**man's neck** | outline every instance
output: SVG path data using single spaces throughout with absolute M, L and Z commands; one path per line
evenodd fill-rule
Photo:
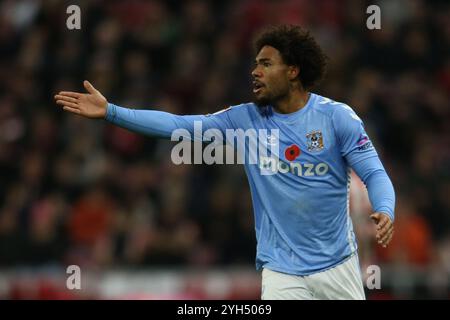
M 283 114 L 287 114 L 295 112 L 303 108 L 306 104 L 309 98 L 310 92 L 303 90 L 295 90 L 291 92 L 287 96 L 282 99 L 275 104 L 274 107 L 276 111 Z

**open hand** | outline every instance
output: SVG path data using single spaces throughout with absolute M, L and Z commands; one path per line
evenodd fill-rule
M 62 91 L 54 96 L 56 103 L 63 106 L 63 110 L 76 114 L 89 118 L 104 118 L 106 114 L 107 104 L 108 103 L 105 97 L 87 81 L 82 82 L 88 93 L 81 93 L 66 91 Z

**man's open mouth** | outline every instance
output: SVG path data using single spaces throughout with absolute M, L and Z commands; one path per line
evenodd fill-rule
M 253 93 L 257 93 L 261 91 L 264 86 L 265 85 L 258 81 L 253 81 Z

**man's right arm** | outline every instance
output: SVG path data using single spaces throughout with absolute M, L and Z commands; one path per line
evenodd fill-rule
M 182 116 L 154 110 L 137 110 L 125 108 L 109 103 L 104 96 L 87 81 L 84 81 L 84 86 L 88 93 L 82 93 L 66 91 L 59 92 L 55 97 L 56 103 L 63 106 L 64 110 L 87 118 L 96 119 L 105 119 L 105 120 L 129 130 L 147 135 L 165 138 L 170 138 L 175 130 L 179 129 L 183 129 L 185 134 L 178 134 L 178 136 L 187 136 L 186 138 L 194 140 L 200 140 L 203 136 L 203 131 L 210 129 L 218 129 L 225 137 L 225 130 L 234 128 L 235 124 L 230 117 L 230 113 L 235 112 L 231 108 L 208 115 L 190 115 Z
M 189 138 L 198 140 L 197 134 L 201 134 L 208 129 L 218 129 L 224 134 L 226 129 L 230 129 L 234 126 L 227 112 L 218 114 L 206 115 L 177 115 L 161 111 L 153 110 L 136 110 L 122 107 L 108 102 L 105 120 L 126 129 L 146 135 L 164 138 L 170 138 L 173 132 L 178 129 L 185 129 L 189 134 Z M 201 131 L 194 130 L 200 127 L 199 124 L 201 124 Z M 199 122 L 196 128 L 195 122 Z

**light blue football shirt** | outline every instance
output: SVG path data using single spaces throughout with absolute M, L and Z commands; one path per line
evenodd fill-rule
M 392 185 L 366 132 L 362 121 L 348 105 L 311 93 L 306 105 L 298 111 L 288 114 L 279 114 L 270 106 L 260 108 L 252 103 L 237 105 L 210 115 L 193 115 L 181 116 L 153 110 L 134 110 L 108 104 L 106 120 L 127 129 L 148 135 L 169 138 L 175 129 L 183 128 L 194 135 L 194 121 L 201 121 L 203 130 L 217 128 L 225 137 L 227 129 L 249 129 L 273 131 L 278 130 L 279 140 L 276 154 L 269 153 L 267 157 L 258 157 L 256 164 L 245 163 L 245 169 L 249 182 L 252 198 L 257 242 L 256 269 L 264 267 L 287 274 L 307 275 L 328 269 L 344 261 L 357 251 L 357 245 L 349 212 L 350 167 L 354 170 L 367 186 L 370 200 L 374 211 L 385 213 L 394 221 L 395 192 Z M 269 137 L 266 144 L 271 144 L 273 137 Z

